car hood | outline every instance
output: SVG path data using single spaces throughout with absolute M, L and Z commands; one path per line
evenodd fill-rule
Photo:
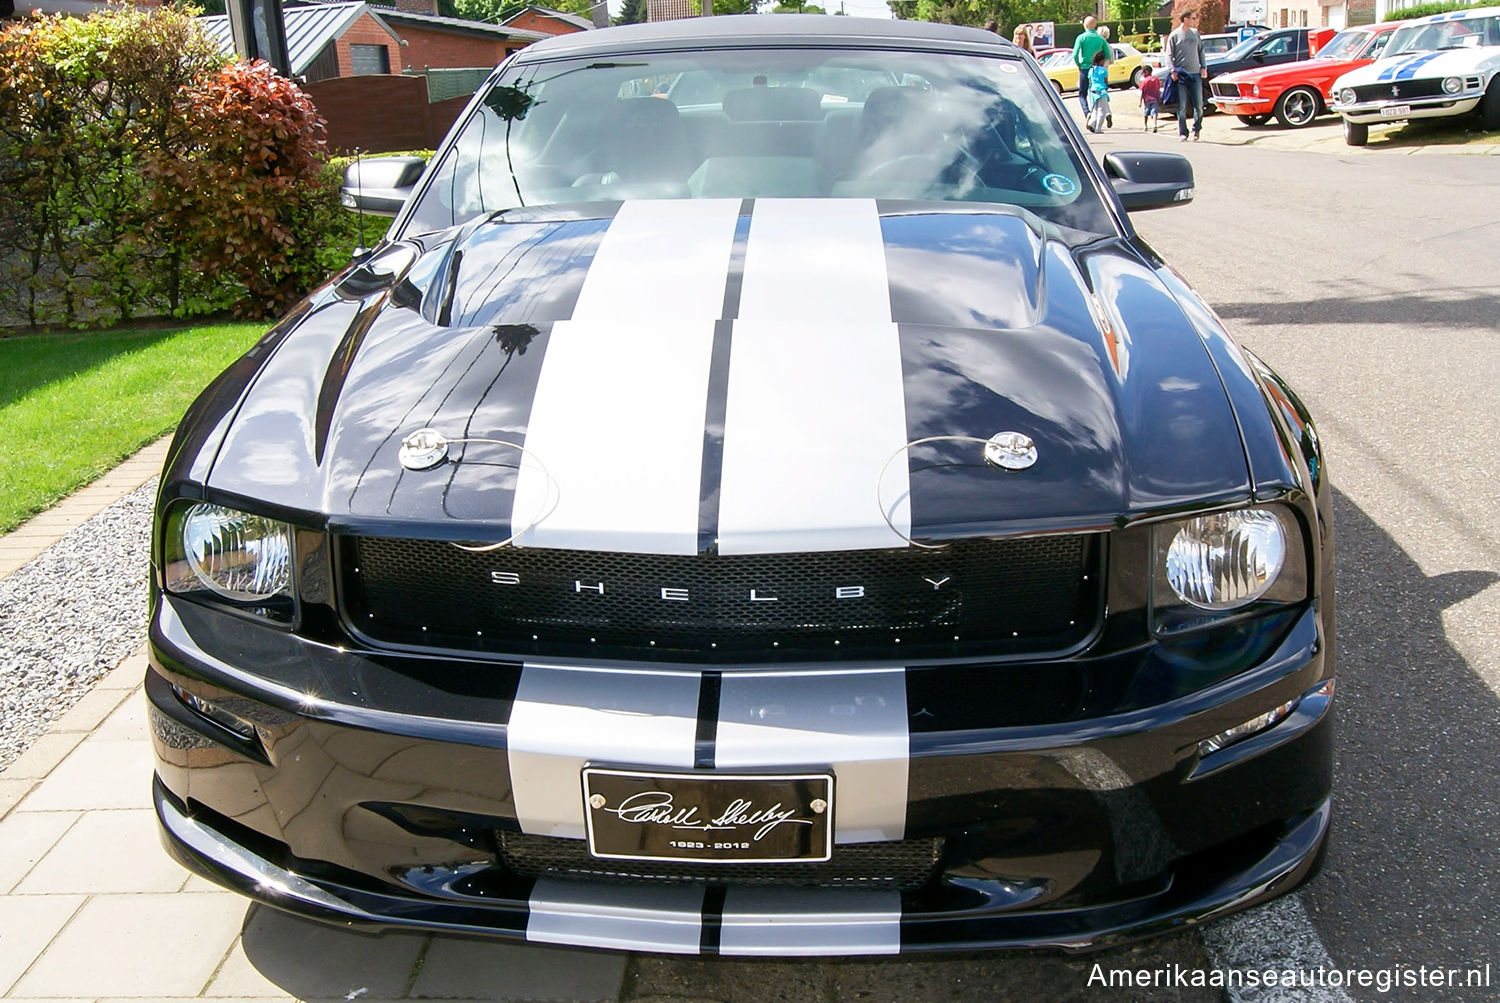
M 1337 85 L 1348 86 L 1387 82 L 1398 83 L 1403 80 L 1439 78 L 1452 75 L 1461 75 L 1500 65 L 1500 46 L 1482 47 L 1407 54 L 1380 60 L 1352 71 L 1340 78 Z
M 516 210 L 388 249 L 305 302 L 245 388 L 207 479 L 212 492 L 275 502 L 289 517 L 359 532 L 631 552 L 763 552 L 874 548 L 978 534 L 1109 528 L 1133 517 L 1248 497 L 1249 475 L 1234 411 L 1178 282 L 1118 239 L 1075 248 L 1022 211 L 846 199 L 641 201 L 560 211 Z M 446 456 L 432 455 L 403 463 L 402 439 L 426 427 L 449 439 Z M 986 440 L 1010 432 L 1000 450 L 986 463 Z

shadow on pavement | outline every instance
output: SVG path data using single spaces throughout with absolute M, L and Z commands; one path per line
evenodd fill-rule
M 1210 964 L 1196 935 L 1182 935 L 1083 956 L 1023 952 L 861 960 L 856 959 L 795 961 L 710 959 L 637 956 L 632 959 L 622 1001 L 702 1000 L 717 1003 L 751 1000 L 806 1001 L 971 1001 L 978 1003 L 1097 1003 L 1102 999 L 1123 999 L 1119 991 L 1087 984 L 1095 964 L 1107 973 L 1112 969 L 1206 968 Z M 1220 1003 L 1220 990 L 1182 988 L 1149 989 L 1151 1003 Z
M 1100 999 L 1101 987 L 1088 985 L 1092 969 L 1203 968 L 1209 964 L 1196 935 L 1174 936 L 1084 956 L 1027 952 L 874 959 L 708 959 L 552 948 L 473 938 L 395 932 L 375 935 L 343 930 L 252 904 L 242 931 L 245 965 L 232 956 L 213 984 L 216 994 L 265 995 L 267 980 L 284 992 L 309 1001 L 355 1000 L 366 1003 L 409 998 L 509 1001 L 516 1000 L 735 1001 L 869 1001 L 951 1000 L 990 1003 L 1078 1003 Z M 1220 1003 L 1217 990 L 1163 989 L 1151 997 L 1154 1003 Z
M 1495 795 L 1500 756 L 1500 700 L 1446 640 L 1442 612 L 1500 581 L 1500 575 L 1486 569 L 1427 576 L 1393 539 L 1345 496 L 1335 493 L 1338 545 L 1338 750 L 1332 842 L 1324 871 L 1303 893 L 1304 902 L 1333 959 L 1340 967 L 1391 968 L 1397 964 L 1468 968 L 1500 958 L 1500 913 L 1494 892 L 1494 876 L 1500 863 L 1500 812 Z M 1497 989 L 1445 988 L 1382 993 L 1353 989 L 1355 999 L 1494 1000 Z
M 1328 323 L 1347 325 L 1365 324 L 1434 325 L 1468 328 L 1489 326 L 1500 312 L 1500 294 L 1491 286 L 1474 286 L 1362 297 L 1349 295 L 1345 286 L 1325 297 L 1307 300 L 1268 299 L 1263 301 L 1216 303 L 1216 310 L 1222 318 L 1254 324 L 1283 326 Z

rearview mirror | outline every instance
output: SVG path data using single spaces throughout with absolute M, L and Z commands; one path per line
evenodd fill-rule
M 395 216 L 411 195 L 426 166 L 425 158 L 408 156 L 389 156 L 357 160 L 346 167 L 341 192 L 341 203 L 345 208 L 386 216 Z
M 1104 159 L 1104 169 L 1119 200 L 1127 211 L 1182 205 L 1191 201 L 1194 194 L 1194 177 L 1191 163 L 1183 155 L 1157 152 L 1120 152 L 1108 154 Z

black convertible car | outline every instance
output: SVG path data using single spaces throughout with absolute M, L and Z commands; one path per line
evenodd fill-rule
M 1138 238 L 1124 212 L 1190 200 L 1190 165 L 1167 153 L 1114 153 L 1098 164 L 1034 62 L 988 32 L 935 24 L 783 16 L 690 20 L 578 33 L 532 45 L 499 67 L 427 167 L 369 160 L 350 176 L 349 203 L 399 209 L 385 241 L 298 306 L 202 394 L 182 423 L 163 474 L 156 522 L 147 689 L 157 760 L 155 803 L 168 849 L 190 869 L 274 906 L 344 924 L 495 934 L 540 942 L 666 952 L 833 955 L 1014 946 L 1088 947 L 1180 928 L 1285 893 L 1316 871 L 1329 822 L 1333 623 L 1331 492 L 1313 423 L 1289 387 L 1228 337 L 1212 311 Z

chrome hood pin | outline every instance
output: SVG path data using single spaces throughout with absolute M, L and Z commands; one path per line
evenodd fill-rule
M 398 457 L 401 464 L 405 469 L 416 471 L 431 469 L 444 461 L 448 456 L 449 440 L 440 432 L 431 428 L 423 428 L 409 434 L 402 439 Z
M 1024 470 L 1034 465 L 1038 458 L 1038 452 L 1032 439 L 1023 433 L 1012 431 L 1003 431 L 994 435 L 986 442 L 983 453 L 985 461 L 993 466 L 1012 471 Z

